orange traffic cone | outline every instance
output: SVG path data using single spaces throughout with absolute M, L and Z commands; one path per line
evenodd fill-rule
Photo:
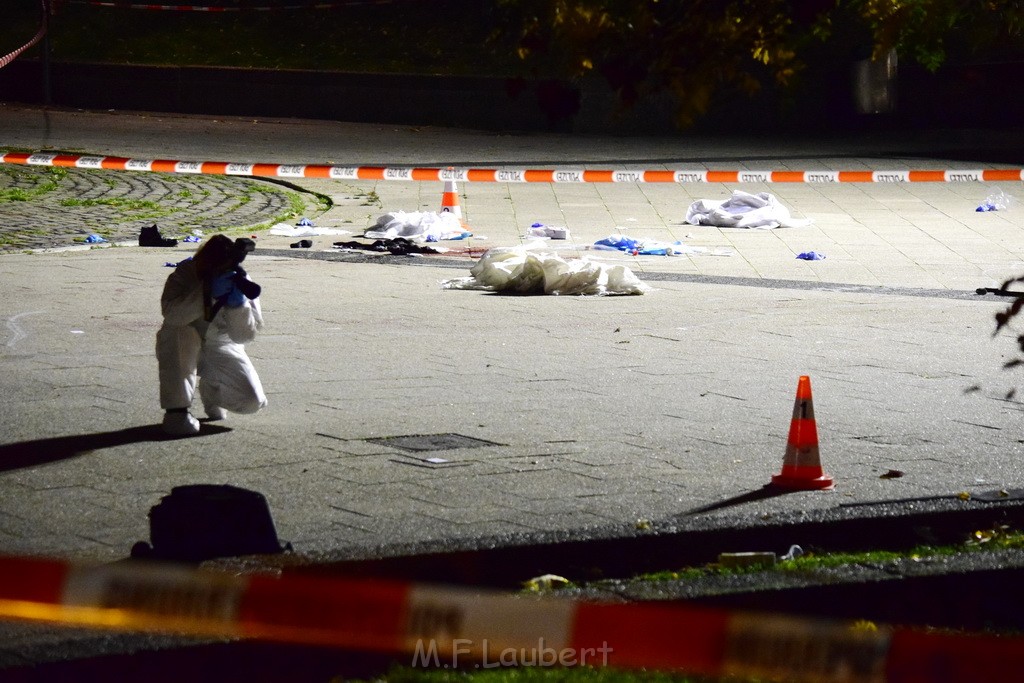
M 454 180 L 446 180 L 442 199 L 440 213 L 452 213 L 461 223 L 465 224 L 463 220 L 456 184 Z
M 821 466 L 810 381 L 809 376 L 801 376 L 799 379 L 787 446 L 781 473 L 772 477 L 772 484 L 778 487 L 796 490 L 815 490 L 830 489 L 834 486 L 832 478 L 824 474 Z

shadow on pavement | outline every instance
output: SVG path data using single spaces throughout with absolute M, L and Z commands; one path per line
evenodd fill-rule
M 12 443 L 0 446 L 0 472 L 46 464 L 79 456 L 91 451 L 135 443 L 168 441 L 191 437 L 176 437 L 165 434 L 159 424 L 154 424 L 106 432 L 58 437 Z M 199 436 L 208 436 L 233 431 L 227 427 L 202 423 Z
M 683 517 L 713 511 L 743 504 L 772 498 L 794 492 L 767 483 L 764 487 L 721 501 L 696 508 L 679 514 L 677 517 Z

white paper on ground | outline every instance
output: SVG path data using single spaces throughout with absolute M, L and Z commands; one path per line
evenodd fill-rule
M 446 289 L 472 289 L 524 294 L 570 295 L 633 295 L 647 293 L 651 288 L 641 282 L 628 267 L 621 265 L 607 265 L 584 259 L 565 260 L 555 254 L 532 250 L 525 246 L 489 249 L 470 270 L 472 276 L 444 281 L 441 286 Z
M 350 234 L 351 231 L 346 230 L 298 226 L 294 226 L 283 223 L 278 223 L 271 227 L 269 234 L 291 237 L 301 237 L 327 235 L 339 235 Z

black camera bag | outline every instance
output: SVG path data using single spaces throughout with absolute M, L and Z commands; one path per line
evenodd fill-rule
M 184 562 L 199 562 L 220 557 L 281 553 L 284 549 L 278 539 L 267 501 L 261 493 L 228 485 L 197 484 L 176 487 L 149 511 L 151 545 L 139 542 L 132 551 L 132 556 Z

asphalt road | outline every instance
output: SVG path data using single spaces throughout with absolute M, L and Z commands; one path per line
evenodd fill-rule
M 310 250 L 289 249 L 294 239 L 260 232 L 248 270 L 263 286 L 268 330 L 249 348 L 271 400 L 269 409 L 184 441 L 160 438 L 153 343 L 165 263 L 185 258 L 195 245 L 164 249 L 132 247 L 132 222 L 121 227 L 125 247 L 75 247 L 73 230 L 60 233 L 69 248 L 0 255 L 2 411 L 0 549 L 99 562 L 118 560 L 148 534 L 147 511 L 176 485 L 224 482 L 264 493 L 280 534 L 304 561 L 329 562 L 440 551 L 601 539 L 669 536 L 690 530 L 773 529 L 809 521 L 910 513 L 937 500 L 950 509 L 993 509 L 979 495 L 1022 488 L 1020 404 L 1010 393 L 1019 377 L 1002 369 L 1017 349 L 1011 336 L 992 337 L 995 315 L 1008 300 L 976 293 L 1024 270 L 1024 222 L 1020 208 L 978 214 L 975 209 L 994 189 L 1020 195 L 1019 183 L 771 184 L 460 184 L 461 207 L 475 236 L 441 257 L 383 257 L 338 251 L 331 243 L 358 235 L 386 210 L 437 210 L 441 183 L 303 179 L 295 189 L 331 198 L 326 211 L 306 194 L 315 223 L 350 233 L 316 237 Z M 808 170 L 973 169 L 998 166 L 970 154 L 990 134 L 954 130 L 939 136 L 859 136 L 808 140 L 568 137 L 286 120 L 262 120 L 34 110 L 0 106 L 0 149 L 54 151 L 126 157 L 300 164 Z M 547 245 L 565 258 L 586 257 L 630 267 L 655 290 L 637 297 L 515 297 L 442 289 L 441 282 L 465 275 L 480 249 L 521 244 L 532 222 L 568 226 L 572 239 Z M 763 496 L 764 486 L 781 467 L 798 376 L 811 375 L 823 466 L 836 482 L 835 490 Z M 686 225 L 682 220 L 692 200 L 725 197 L 734 189 L 774 192 L 807 227 L 757 231 Z M 614 232 L 674 241 L 709 250 L 679 258 L 593 252 L 594 241 Z M 112 171 L 93 178 L 137 192 L 157 174 Z M 427 454 L 398 447 L 396 436 L 459 436 Z M 24 206 L 0 203 L 0 236 L 24 221 Z M 32 204 L 41 225 L 79 206 Z M 159 191 L 170 201 L 183 178 L 162 174 Z M 253 182 L 238 178 L 218 188 L 226 201 Z M 271 212 L 221 224 L 240 234 Z M 828 257 L 811 263 L 794 257 L 811 249 Z

